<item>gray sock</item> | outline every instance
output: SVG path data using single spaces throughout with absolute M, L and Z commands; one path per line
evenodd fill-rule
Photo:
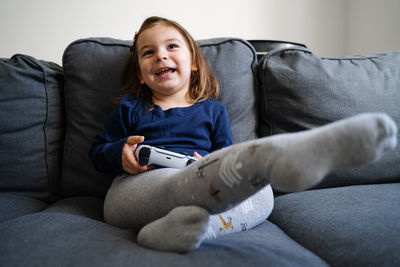
M 181 252 L 187 252 L 195 249 L 200 246 L 203 236 L 207 229 L 209 217 L 209 213 L 205 209 L 195 206 L 187 206 L 183 207 L 179 207 L 175 208 L 165 216 L 148 224 L 142 228 L 138 234 L 137 241 L 142 246 L 164 251 Z

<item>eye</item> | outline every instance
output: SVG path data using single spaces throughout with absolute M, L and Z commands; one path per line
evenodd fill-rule
M 143 57 L 153 54 L 153 51 L 151 50 L 146 50 L 142 53 L 142 57 Z
M 172 49 L 180 47 L 176 44 L 174 43 L 173 43 L 168 45 L 168 49 Z

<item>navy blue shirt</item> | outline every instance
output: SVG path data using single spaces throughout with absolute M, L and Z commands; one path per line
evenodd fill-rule
M 89 155 L 97 170 L 105 173 L 111 176 L 116 176 L 123 173 L 122 162 L 122 150 L 126 141 L 129 136 L 137 135 L 144 136 L 145 140 L 142 144 L 154 146 L 160 146 L 171 151 L 193 155 L 194 151 L 203 156 L 211 152 L 233 144 L 229 120 L 225 106 L 216 100 L 209 98 L 204 101 L 196 103 L 189 107 L 173 108 L 167 110 L 163 110 L 157 105 L 150 111 L 152 103 L 142 98 L 138 99 L 135 93 L 125 95 L 121 100 L 119 106 L 111 112 L 105 124 L 103 133 L 96 135 L 91 149 Z

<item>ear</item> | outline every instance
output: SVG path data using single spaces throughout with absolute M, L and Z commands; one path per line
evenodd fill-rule
M 197 66 L 193 65 L 191 67 L 192 72 L 193 71 L 198 71 L 198 70 Z
M 144 81 L 142 77 L 141 73 L 138 74 L 138 78 L 140 82 L 140 84 L 142 84 L 143 86 L 144 82 Z

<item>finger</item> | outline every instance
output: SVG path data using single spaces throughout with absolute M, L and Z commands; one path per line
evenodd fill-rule
M 125 171 L 131 174 L 133 174 L 133 168 L 132 168 L 134 165 L 132 160 L 132 156 L 133 152 L 129 149 L 131 148 L 124 148 L 122 154 L 122 166 Z
M 154 167 L 153 165 L 139 166 L 141 165 L 135 166 L 132 165 L 124 167 L 125 172 L 126 172 L 133 175 L 154 169 Z
M 153 165 L 147 165 L 146 168 L 147 166 L 147 170 L 151 170 L 155 168 L 154 167 Z
M 144 141 L 144 136 L 132 136 L 128 137 L 128 138 L 126 142 L 127 143 L 131 145 L 135 145 Z
M 130 174 L 137 174 L 146 171 L 150 169 L 148 166 L 142 166 L 138 164 L 132 164 L 132 162 L 128 162 L 125 164 L 123 164 L 123 169 Z
M 153 167 L 152 165 L 143 165 L 145 166 L 140 165 L 140 164 L 136 158 L 136 157 L 135 155 L 133 161 L 134 165 L 133 163 L 133 167 L 138 173 L 141 172 L 147 171 L 154 168 Z
M 130 167 L 138 171 L 142 171 L 146 169 L 146 166 L 141 166 L 136 158 L 135 154 L 132 152 L 133 153 L 129 153 L 128 158 L 127 156 Z
M 193 155 L 194 155 L 194 157 L 198 158 L 196 159 L 200 159 L 203 157 L 195 151 Z
M 122 161 L 124 165 L 131 168 L 136 166 L 134 165 L 138 165 L 135 154 L 134 153 L 134 149 L 133 149 L 135 145 L 125 144 L 122 154 Z
M 134 148 L 137 146 L 126 143 L 122 152 L 122 166 L 125 172 L 126 172 L 133 175 L 142 172 L 147 171 L 149 168 L 146 166 L 141 166 L 137 160 L 135 155 L 134 152 Z
M 136 165 L 138 166 L 133 166 L 129 169 L 131 170 L 132 174 L 136 174 L 141 173 L 152 169 L 154 168 L 148 165 L 144 166 Z

